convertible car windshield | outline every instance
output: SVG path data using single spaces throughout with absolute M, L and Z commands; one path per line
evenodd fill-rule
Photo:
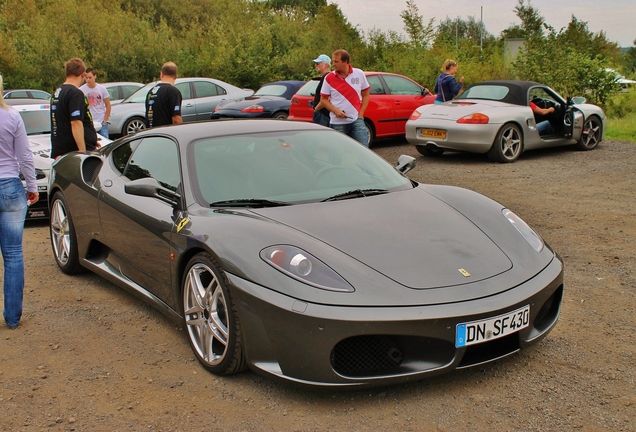
M 202 202 L 209 204 L 232 200 L 264 199 L 279 203 L 291 203 L 319 201 L 354 190 L 380 190 L 393 191 L 413 188 L 411 182 L 388 164 L 374 155 L 371 151 L 342 135 L 330 130 L 280 132 L 204 139 L 196 141 L 190 145 L 191 156 L 195 166 L 196 194 Z M 355 194 L 355 198 L 366 198 L 369 194 Z

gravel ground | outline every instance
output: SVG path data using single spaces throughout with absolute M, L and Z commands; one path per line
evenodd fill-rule
M 393 164 L 401 153 L 416 156 L 420 165 L 408 175 L 421 182 L 450 184 L 470 188 L 503 203 L 532 225 L 565 260 L 565 294 L 560 320 L 553 332 L 537 346 L 498 362 L 406 385 L 354 391 L 316 391 L 295 389 L 248 372 L 232 377 L 218 378 L 204 371 L 194 359 L 183 331 L 132 296 L 91 273 L 72 278 L 61 273 L 53 262 L 47 223 L 28 223 L 25 230 L 26 280 L 24 323 L 15 331 L 0 325 L 0 429 L 4 431 L 74 430 L 81 431 L 372 431 L 636 431 L 635 305 L 636 175 L 636 143 L 608 141 L 592 152 L 580 152 L 569 148 L 525 153 L 515 164 L 495 164 L 478 155 L 446 154 L 437 159 L 424 158 L 403 140 L 379 142 L 373 149 Z

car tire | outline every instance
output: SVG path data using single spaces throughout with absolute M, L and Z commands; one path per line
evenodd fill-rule
M 422 155 L 430 157 L 438 157 L 442 155 L 445 151 L 446 150 L 435 147 L 421 146 L 420 146 L 416 146 L 416 150 Z
M 272 116 L 272 119 L 276 119 L 285 120 L 288 118 L 288 113 L 287 113 L 283 111 L 277 111 L 279 112 L 275 112 Z
M 123 137 L 124 136 L 141 131 L 142 130 L 146 129 L 145 119 L 138 117 L 134 117 L 127 120 L 124 125 L 122 132 Z
M 375 139 L 375 131 L 373 125 L 371 121 L 365 119 L 364 121 L 367 132 L 367 147 L 371 147 Z
M 600 119 L 596 116 L 592 115 L 585 121 L 582 134 L 580 139 L 577 144 L 577 148 L 584 151 L 592 150 L 596 148 L 599 144 L 601 140 L 602 134 L 602 124 Z
M 209 253 L 199 253 L 188 262 L 182 284 L 184 323 L 190 345 L 198 361 L 209 371 L 218 375 L 228 375 L 240 372 L 246 368 L 245 352 L 243 347 L 238 314 L 233 302 L 226 279 L 215 260 Z
M 50 235 L 55 261 L 60 269 L 67 274 L 76 274 L 81 273 L 84 269 L 79 262 L 77 241 L 73 223 L 66 200 L 61 192 L 56 192 L 51 201 L 51 208 L 49 221 Z
M 518 159 L 523 151 L 523 136 L 519 127 L 511 122 L 503 126 L 499 131 L 491 148 L 487 153 L 489 160 L 502 163 L 511 163 Z

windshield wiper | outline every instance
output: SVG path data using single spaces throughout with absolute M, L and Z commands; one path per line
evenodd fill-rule
M 388 193 L 388 190 L 384 189 L 357 189 L 338 194 L 325 199 L 320 202 L 342 200 L 370 196 Z
M 276 201 L 264 199 L 234 199 L 228 200 L 218 201 L 210 204 L 210 207 L 250 207 L 254 208 L 267 207 L 274 207 L 292 205 L 291 203 L 280 201 Z

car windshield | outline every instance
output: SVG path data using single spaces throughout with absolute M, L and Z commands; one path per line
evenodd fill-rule
M 456 99 L 475 99 L 498 100 L 503 100 L 507 96 L 509 92 L 509 88 L 505 86 L 493 85 L 480 85 L 476 86 L 470 87 L 460 95 Z
M 257 90 L 257 92 L 252 96 L 281 96 L 287 91 L 287 87 L 283 85 L 266 85 Z
M 316 89 L 319 83 L 319 80 L 313 80 L 312 78 L 312 80 L 303 85 L 296 94 L 302 96 L 314 96 L 316 91 Z
M 150 90 L 156 83 L 154 82 L 145 85 L 145 86 L 140 88 L 127 98 L 123 102 L 130 103 L 145 103 L 146 98 L 147 94 Z
M 42 109 L 38 110 L 20 110 L 19 113 L 23 120 L 27 134 L 28 135 L 32 135 L 50 133 L 51 129 L 50 122 L 50 111 L 47 109 Z
M 190 147 L 190 160 L 194 161 L 195 192 L 199 199 L 207 204 L 220 203 L 230 200 L 267 200 L 278 203 L 316 202 L 354 191 L 398 191 L 412 188 L 411 182 L 376 154 L 345 135 L 328 129 L 320 130 L 286 131 L 201 139 L 192 143 Z M 353 193 L 351 198 L 364 198 L 378 193 Z

